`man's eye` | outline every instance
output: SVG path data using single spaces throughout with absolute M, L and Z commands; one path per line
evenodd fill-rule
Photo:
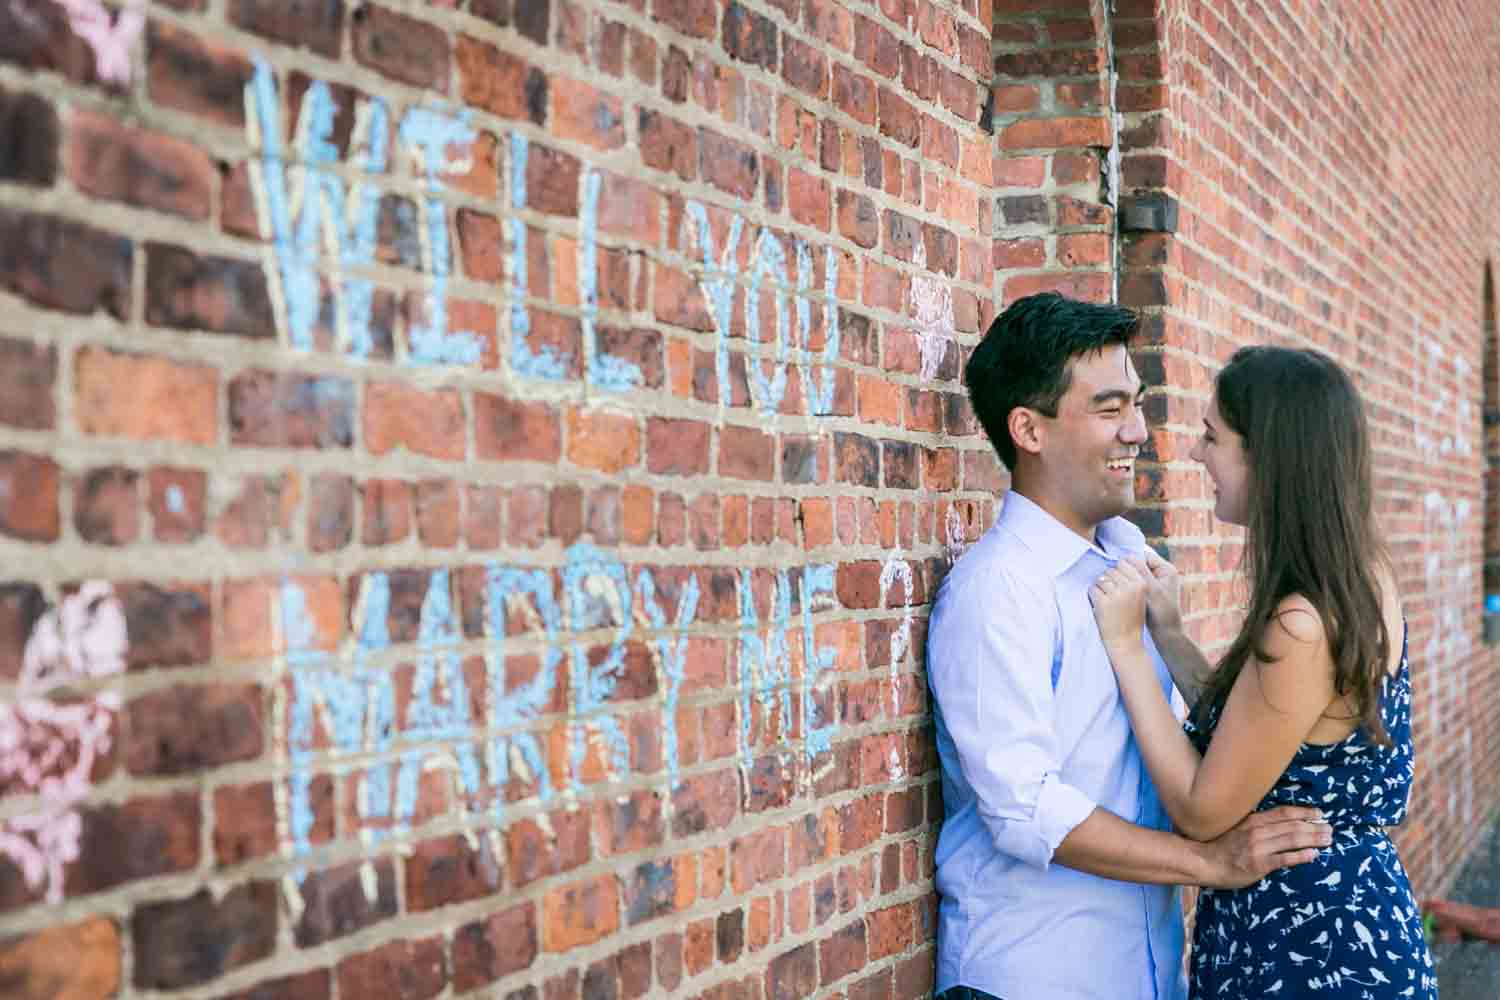
M 1117 405 L 1103 408 L 1100 413 L 1107 416 L 1117 416 L 1122 412 L 1120 406 Z

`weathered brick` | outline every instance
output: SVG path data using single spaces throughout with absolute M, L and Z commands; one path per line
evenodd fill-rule
M 355 862 L 310 873 L 301 885 L 304 907 L 301 917 L 294 929 L 294 939 L 299 947 L 312 947 L 352 933 L 394 915 L 397 909 L 393 862 L 388 858 L 365 863 Z M 368 863 L 374 868 L 375 899 L 366 897 L 361 867 Z
M 129 881 L 170 873 L 187 871 L 197 866 L 199 859 L 200 811 L 197 792 L 182 792 L 158 797 L 137 797 L 122 805 L 100 805 L 81 809 L 81 828 L 77 859 L 67 865 L 65 883 L 68 897 L 101 891 Z
M 0 87 L 0 179 L 44 187 L 52 186 L 58 174 L 59 158 L 59 129 L 57 113 L 52 104 L 41 96 L 30 93 L 13 94 Z
M 57 540 L 60 532 L 60 470 L 50 458 L 16 451 L 0 451 L 0 535 L 32 542 L 48 542 Z
M 74 528 L 84 540 L 91 543 L 114 546 L 128 545 L 139 537 L 141 507 L 138 487 L 139 473 L 119 465 L 90 470 L 74 483 Z
M 760 178 L 760 160 L 752 147 L 706 128 L 699 128 L 700 171 L 704 180 L 729 194 L 748 200 L 754 197 Z
M 186 30 L 152 19 L 147 30 L 147 91 L 152 101 L 205 118 L 217 124 L 238 129 L 244 127 L 245 87 L 253 75 L 253 67 L 242 51 L 204 40 Z
M 336 973 L 340 996 L 390 997 L 394 1000 L 426 1000 L 443 991 L 447 984 L 448 972 L 443 940 L 441 936 L 396 940 L 371 950 L 342 959 L 338 964 Z
M 739 3 L 731 0 L 724 12 L 722 27 L 722 46 L 731 57 L 774 71 L 778 55 L 778 34 L 775 24 L 770 18 L 746 8 Z
M 453 984 L 456 991 L 468 991 L 530 967 L 538 955 L 539 947 L 536 913 L 534 903 L 524 902 L 510 907 L 483 919 L 460 927 L 453 936 Z
M 203 470 L 159 466 L 149 470 L 147 476 L 147 508 L 153 524 L 153 538 L 158 542 L 169 544 L 191 542 L 201 536 L 205 527 L 205 501 L 207 477 Z
M 141 696 L 127 705 L 128 739 L 125 749 L 128 770 L 134 775 L 177 775 L 259 757 L 263 749 L 263 693 L 258 685 L 179 685 Z
M 558 137 L 583 143 L 602 150 L 613 149 L 623 145 L 625 141 L 623 106 L 621 99 L 582 82 L 556 75 L 550 82 L 552 105 L 551 129 Z
M 17 936 L 0 943 L 0 985 L 4 985 L 7 996 L 20 1000 L 48 1000 L 59 997 L 105 997 L 117 995 L 121 979 L 120 934 L 113 920 L 103 917 L 92 917 L 76 923 L 48 927 L 25 936 Z
M 258 262 L 197 255 L 184 248 L 150 242 L 147 246 L 147 289 L 146 318 L 149 323 L 181 329 L 199 329 L 238 334 L 256 338 L 274 338 L 276 329 L 263 268 Z
M 769 481 L 774 477 L 775 461 L 775 438 L 757 429 L 735 425 L 727 425 L 721 430 L 719 449 L 719 471 L 721 475 L 733 478 Z
M 13 683 L 20 677 L 25 648 L 37 621 L 47 609 L 47 602 L 39 587 L 32 583 L 6 582 L 0 584 L 0 678 Z
M 475 411 L 476 447 L 478 457 L 486 459 L 555 462 L 561 453 L 561 422 L 555 407 L 543 402 L 530 403 L 487 393 L 475 393 L 473 398 Z
M 307 376 L 263 370 L 251 370 L 236 376 L 229 385 L 229 427 L 232 441 L 237 445 L 292 448 L 350 447 L 353 439 L 354 387 L 347 379 Z
M 229 20 L 238 27 L 284 45 L 305 47 L 321 55 L 337 59 L 340 53 L 344 14 L 344 0 L 233 0 L 228 10 Z
M 567 411 L 567 458 L 578 465 L 607 473 L 617 473 L 638 463 L 640 458 L 640 428 L 634 416 L 594 407 L 569 407 Z
M 717 5 L 701 3 L 696 0 L 651 0 L 651 16 L 688 36 L 707 39 L 713 37 L 716 21 Z
M 101 307 L 120 320 L 130 314 L 132 250 L 129 240 L 78 223 L 42 215 L 18 213 L 9 209 L 0 209 L 0 286 L 42 307 L 85 315 Z
M 594 942 L 614 932 L 619 926 L 620 899 L 618 886 L 614 876 L 601 876 L 550 890 L 543 898 L 542 946 L 546 952 L 562 952 Z
M 89 196 L 202 220 L 209 216 L 215 170 L 212 160 L 190 142 L 158 132 L 125 126 L 106 114 L 79 109 L 72 112 L 63 156 L 69 180 Z
M 354 483 L 351 477 L 333 474 L 320 474 L 312 477 L 309 483 L 307 507 L 307 547 L 314 552 L 327 552 L 336 551 L 348 545 L 352 539 L 355 513 Z
M 449 74 L 448 44 L 445 32 L 437 26 L 372 4 L 362 4 L 352 14 L 351 38 L 353 54 L 359 63 L 398 81 L 443 93 L 447 93 Z
M 404 383 L 385 381 L 366 385 L 362 421 L 365 447 L 373 454 L 379 455 L 403 448 L 415 454 L 438 458 L 459 459 L 465 454 L 464 418 L 462 398 L 456 390 L 442 389 L 427 392 Z
M 142 989 L 170 989 L 201 984 L 233 969 L 266 957 L 274 950 L 279 907 L 279 891 L 274 882 L 255 882 L 232 889 L 217 900 L 206 888 L 187 898 L 139 905 L 130 920 L 135 958 L 133 984 Z

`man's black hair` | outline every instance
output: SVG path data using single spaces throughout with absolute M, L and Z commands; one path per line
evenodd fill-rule
M 1015 407 L 1024 406 L 1053 417 L 1071 381 L 1070 362 L 1076 357 L 1100 351 L 1114 344 L 1127 345 L 1138 329 L 1138 317 L 1128 309 L 1073 300 L 1051 291 L 1019 299 L 997 316 L 965 365 L 964 379 L 975 416 L 1008 469 L 1014 469 L 1018 453 L 1008 428 L 1008 416 Z

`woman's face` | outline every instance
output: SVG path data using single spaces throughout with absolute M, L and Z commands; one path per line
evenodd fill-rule
M 1249 464 L 1242 437 L 1229 428 L 1219 411 L 1216 393 L 1210 400 L 1204 419 L 1203 433 L 1190 452 L 1190 457 L 1203 464 L 1213 484 L 1215 501 L 1215 516 L 1225 522 L 1238 525 L 1247 525 L 1249 514 Z

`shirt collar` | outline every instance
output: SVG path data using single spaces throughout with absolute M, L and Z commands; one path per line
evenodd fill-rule
M 1013 489 L 1006 493 L 997 524 L 1014 534 L 1035 557 L 1037 566 L 1050 577 L 1058 577 L 1070 569 L 1088 552 L 1092 552 L 1111 565 L 1127 554 L 1139 554 L 1145 550 L 1144 536 L 1136 526 L 1122 517 L 1113 517 L 1099 524 L 1096 530 L 1096 542 L 1091 544 L 1063 524 L 1033 501 Z

